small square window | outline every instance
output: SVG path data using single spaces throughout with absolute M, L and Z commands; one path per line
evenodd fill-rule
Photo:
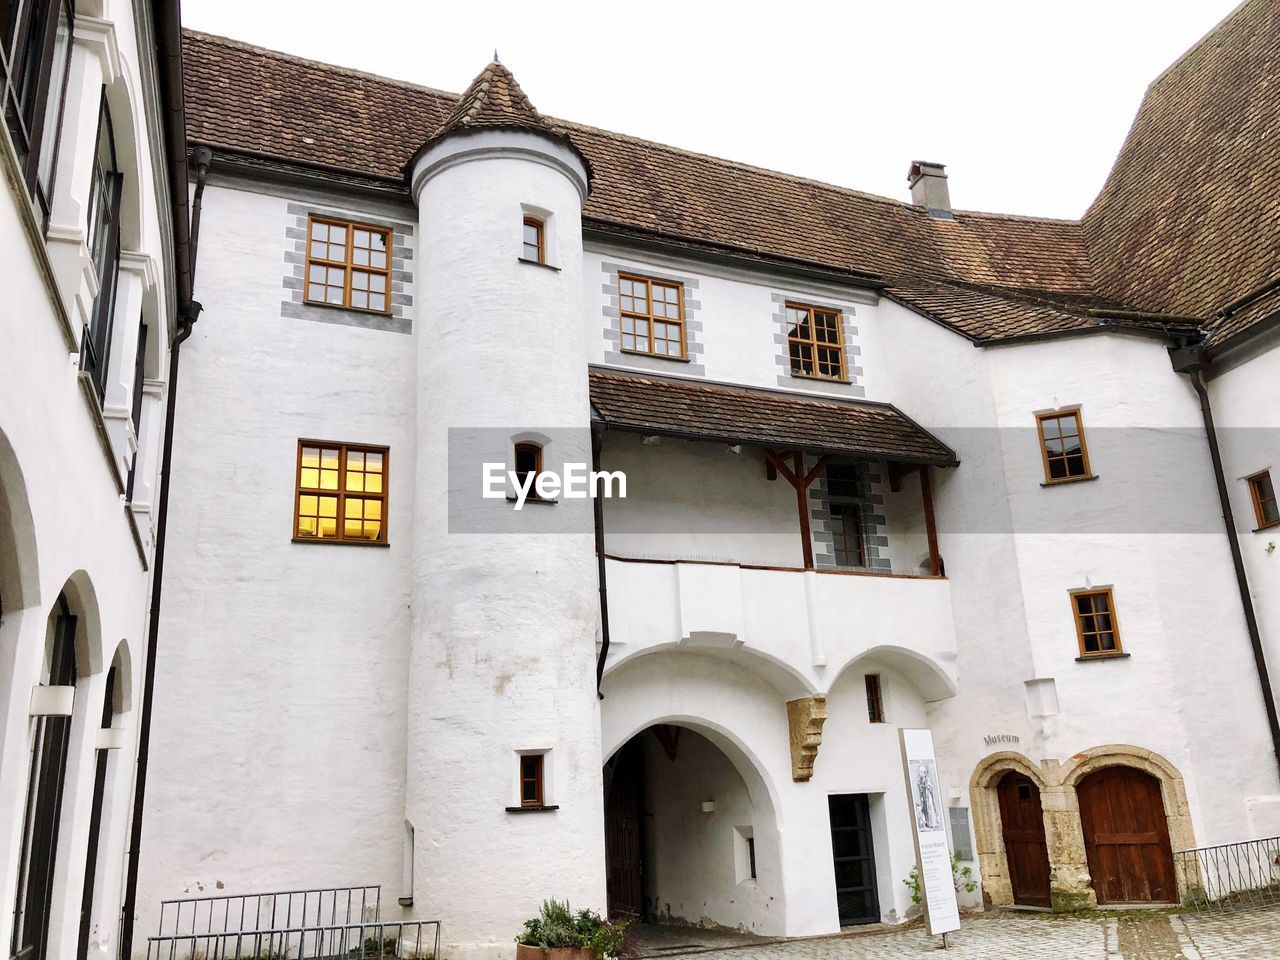
M 540 753 L 524 754 L 519 756 L 520 807 L 540 807 L 545 805 L 544 782 L 544 773 L 545 755 Z
M 1247 478 L 1251 494 L 1258 529 L 1263 529 L 1280 524 L 1280 504 L 1278 504 L 1270 472 L 1266 470 Z
M 546 263 L 545 252 L 545 225 L 543 221 L 534 217 L 525 217 L 523 221 L 523 237 L 522 258 L 537 263 Z
M 1123 653 L 1114 605 L 1113 592 L 1109 589 L 1072 593 L 1072 605 L 1077 631 L 1081 657 L 1114 656 Z
M 1073 410 L 1036 415 L 1046 484 L 1090 478 L 1091 474 L 1080 411 Z

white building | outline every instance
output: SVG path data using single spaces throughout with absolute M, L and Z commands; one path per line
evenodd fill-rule
M 1250 0 L 1154 82 L 1100 197 L 1078 223 L 952 210 L 941 164 L 913 162 L 906 204 L 539 116 L 505 67 L 490 63 L 461 97 L 200 34 L 183 35 L 187 140 L 206 155 L 196 295 L 205 308 L 182 353 L 138 885 L 135 956 L 168 897 L 381 883 L 383 917 L 441 918 L 448 957 L 506 957 L 521 923 L 548 896 L 626 915 L 800 936 L 907 915 L 913 852 L 897 729 L 932 728 L 952 847 L 980 884 L 967 901 L 1057 908 L 1180 900 L 1200 879 L 1174 852 L 1280 834 L 1280 739 L 1266 666 L 1280 659 L 1280 591 L 1276 581 L 1280 250 L 1275 241 L 1278 112 L 1262 81 L 1276 75 L 1280 14 L 1269 0 Z M 587 463 L 626 474 L 625 499 L 484 497 L 483 463 L 527 476 Z M 5 750 L 4 797 L 28 774 Z M 10 741 L 35 723 L 9 707 Z
M 136 753 L 145 697 L 149 604 L 162 528 L 160 470 L 171 374 L 170 344 L 192 312 L 189 275 L 174 268 L 187 253 L 184 149 L 177 5 L 114 0 L 7 4 L 0 25 L 0 92 L 5 120 L 0 146 L 0 250 L 4 250 L 0 306 L 0 832 L 0 949 L 7 958 L 103 958 L 117 956 L 122 904 L 130 898 L 128 872 Z

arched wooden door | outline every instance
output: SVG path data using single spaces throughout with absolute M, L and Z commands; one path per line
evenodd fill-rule
M 1169 903 L 1177 901 L 1177 889 L 1166 815 L 1159 780 L 1145 773 L 1129 767 L 1117 766 L 1103 769 L 1082 779 L 1076 787 L 1078 797 L 1088 865 L 1099 904 L 1136 903 Z
M 1004 775 L 997 787 L 1003 838 L 1014 904 L 1044 907 L 1050 907 L 1050 872 L 1040 792 L 1036 784 L 1028 777 L 1014 770 Z

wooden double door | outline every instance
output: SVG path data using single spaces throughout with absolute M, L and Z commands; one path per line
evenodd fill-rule
M 1166 814 L 1159 781 L 1146 773 L 1129 767 L 1118 766 L 1105 768 L 1082 779 L 1076 786 L 1088 865 L 1099 904 L 1151 903 L 1177 903 L 1177 887 Z

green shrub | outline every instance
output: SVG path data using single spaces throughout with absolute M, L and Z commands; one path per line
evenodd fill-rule
M 567 902 L 553 900 L 543 902 L 538 916 L 526 921 L 523 929 L 516 939 L 518 943 L 545 949 L 558 948 L 586 948 L 591 950 L 596 960 L 619 957 L 625 943 L 627 922 L 612 923 L 591 910 L 572 911 Z
M 973 873 L 972 868 L 968 866 L 961 867 L 957 856 L 952 853 L 951 864 L 954 885 L 956 892 L 973 893 L 977 888 L 977 882 L 972 879 Z M 911 890 L 911 899 L 913 904 L 922 904 L 921 884 L 917 866 L 913 866 L 908 876 L 903 882 Z

